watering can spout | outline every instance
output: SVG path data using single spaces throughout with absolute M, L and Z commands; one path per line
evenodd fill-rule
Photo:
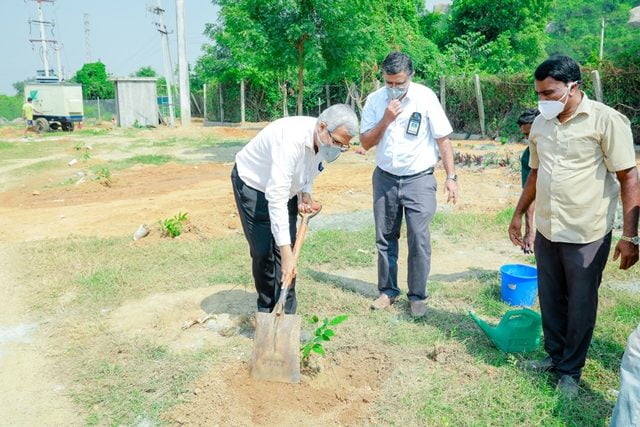
M 495 333 L 495 327 L 493 327 L 477 316 L 474 312 L 470 311 L 469 310 L 469 314 L 476 323 L 490 339 L 491 338 L 493 337 Z

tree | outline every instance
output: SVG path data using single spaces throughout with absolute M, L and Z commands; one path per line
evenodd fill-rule
M 27 80 L 18 81 L 13 83 L 12 85 L 16 91 L 16 95 L 23 96 L 24 92 L 24 88 L 26 83 L 32 82 L 35 80 L 31 79 L 25 79 Z
M 97 99 L 95 98 L 109 99 L 114 97 L 114 90 L 113 83 L 109 81 L 105 65 L 99 61 L 97 62 L 84 64 L 82 68 L 78 70 L 72 80 L 82 85 L 83 95 L 85 99 Z
M 305 96 L 309 96 L 309 103 L 315 105 L 323 84 L 345 85 L 356 101 L 369 91 L 380 76 L 378 66 L 389 50 L 403 50 L 414 58 L 417 75 L 435 74 L 442 62 L 437 47 L 420 31 L 420 18 L 424 12 L 423 0 L 404 0 L 377 2 L 359 0 L 213 0 L 220 8 L 218 24 L 208 24 L 205 32 L 216 43 L 205 47 L 205 53 L 196 64 L 194 80 L 204 84 L 208 76 L 214 76 L 217 81 L 249 80 L 253 85 L 265 88 L 268 95 L 278 95 L 278 90 L 291 80 L 297 80 L 297 110 L 301 112 Z M 354 83 L 358 89 L 352 91 Z
M 563 0 L 554 7 L 552 15 L 553 19 L 548 27 L 550 34 L 550 41 L 547 47 L 548 54 L 559 53 L 571 56 L 581 63 L 587 65 L 597 65 L 599 61 L 599 52 L 601 28 L 601 20 L 605 19 L 604 59 L 620 65 L 640 67 L 640 38 L 638 34 L 638 29 L 626 25 L 631 7 L 638 1 L 628 0 Z
M 157 77 L 157 74 L 155 70 L 150 66 L 144 66 L 140 68 L 132 75 L 135 77 Z

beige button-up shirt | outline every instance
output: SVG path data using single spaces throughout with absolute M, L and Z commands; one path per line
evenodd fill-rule
M 590 100 L 583 92 L 583 98 L 574 115 L 562 124 L 557 118 L 548 121 L 539 115 L 534 122 L 530 134 L 530 167 L 538 170 L 536 186 L 536 227 L 541 234 L 553 242 L 588 243 L 602 238 L 612 229 L 618 197 L 619 186 L 614 172 L 636 167 L 632 135 L 629 120 L 619 112 L 601 103 Z

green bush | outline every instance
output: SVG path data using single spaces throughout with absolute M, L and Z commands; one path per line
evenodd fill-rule
M 13 96 L 0 95 L 0 117 L 3 117 L 8 120 L 12 120 L 17 118 L 21 116 L 23 100 L 22 96 L 19 95 Z

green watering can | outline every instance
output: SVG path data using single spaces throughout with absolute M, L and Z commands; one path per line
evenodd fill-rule
M 529 309 L 507 311 L 497 326 L 492 326 L 488 324 L 471 311 L 468 312 L 472 318 L 485 333 L 493 344 L 501 350 L 507 353 L 524 352 L 528 352 L 536 350 L 539 346 L 542 329 L 541 320 L 541 316 L 536 312 Z

